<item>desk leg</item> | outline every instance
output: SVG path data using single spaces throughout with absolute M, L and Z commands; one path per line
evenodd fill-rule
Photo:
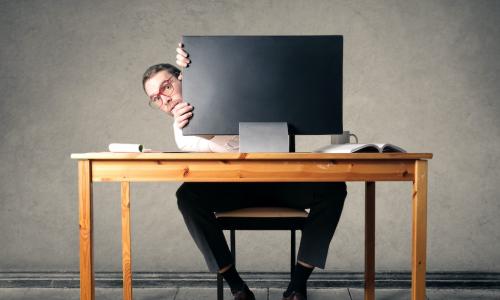
M 366 182 L 365 185 L 365 281 L 364 300 L 375 300 L 375 182 Z
M 412 300 L 423 300 L 426 296 L 426 284 L 425 280 L 426 272 L 426 249 L 427 205 L 427 161 L 423 160 L 417 160 L 415 163 L 415 179 L 413 183 L 413 211 L 412 234 Z
M 91 162 L 88 160 L 78 160 L 79 200 L 79 223 L 80 245 L 80 300 L 95 300 L 93 260 L 93 239 L 92 235 L 93 229 L 93 214 L 92 199 Z
M 122 223 L 122 261 L 123 283 L 123 300 L 132 300 L 132 282 L 131 259 L 131 245 L 130 222 L 130 182 L 121 182 L 121 201 Z

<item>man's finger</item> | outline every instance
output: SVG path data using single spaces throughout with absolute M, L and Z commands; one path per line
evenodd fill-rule
M 178 61 L 182 61 L 186 63 L 189 63 L 190 61 L 189 59 L 179 54 L 176 55 L 176 60 Z
M 187 67 L 187 64 L 185 62 L 177 60 L 176 63 L 178 66 L 183 67 Z
M 185 51 L 181 48 L 176 48 L 176 52 L 180 55 L 184 57 L 188 57 L 188 55 L 186 51 Z
M 176 118 L 181 115 L 179 112 L 179 108 L 175 109 L 174 110 L 173 108 L 172 113 Z
M 174 114 L 180 109 L 187 105 L 187 103 L 186 102 L 182 102 L 178 104 L 172 109 L 172 113 L 174 113 Z
M 181 57 L 177 57 L 176 59 L 176 63 L 177 62 L 183 63 L 189 65 L 191 61 L 189 59 Z
M 188 120 L 184 120 L 186 121 L 182 121 L 181 123 L 178 123 L 178 127 L 181 129 L 187 125 L 188 124 Z
M 181 116 L 182 115 L 191 111 L 192 109 L 192 107 L 188 106 L 181 108 L 176 111 L 177 115 Z
M 179 115 L 175 117 L 177 118 L 175 118 L 177 122 L 180 122 L 186 119 L 186 117 L 190 117 L 188 116 L 190 115 L 186 116 L 188 114 L 183 113 L 185 114 L 177 114 Z
M 176 104 L 174 108 L 173 107 L 173 111 L 175 111 L 189 104 L 185 102 L 181 102 L 177 104 Z
M 193 113 L 189 112 L 184 114 L 183 114 L 178 118 L 178 122 L 184 121 L 185 120 L 191 118 L 192 114 Z
M 177 118 L 185 114 L 190 112 L 193 108 L 189 106 L 187 107 L 185 107 L 177 109 L 174 113 L 173 111 L 174 116 Z

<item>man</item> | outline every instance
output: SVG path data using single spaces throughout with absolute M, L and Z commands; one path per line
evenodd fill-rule
M 217 223 L 214 212 L 225 211 L 254 206 L 287 207 L 302 209 L 311 208 L 303 229 L 296 265 L 287 289 L 283 294 L 283 300 L 307 300 L 307 281 L 314 267 L 324 268 L 329 246 L 340 217 L 347 192 L 345 182 L 322 183 L 318 182 L 301 182 L 299 183 L 182 183 L 176 194 L 179 207 L 189 231 L 198 247 L 201 251 L 211 272 L 220 272 L 229 285 L 235 300 L 255 300 L 254 295 L 239 275 L 234 265 L 231 254 L 223 234 Z M 239 136 L 183 136 L 181 129 L 186 126 L 193 115 L 193 107 L 182 100 L 181 71 L 170 64 L 158 64 L 147 69 L 143 77 L 143 87 L 149 99 L 149 104 L 174 117 L 174 135 L 177 146 L 183 151 L 200 152 L 230 152 L 239 150 Z M 177 50 L 177 64 L 182 67 L 188 67 L 190 60 L 180 44 Z

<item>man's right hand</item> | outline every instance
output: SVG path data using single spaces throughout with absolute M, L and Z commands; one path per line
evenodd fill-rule
M 175 126 L 181 129 L 186 126 L 189 122 L 190 118 L 192 117 L 193 113 L 192 114 L 193 107 L 187 103 L 183 102 L 182 102 L 178 104 L 173 108 L 172 113 L 174 117 L 174 122 Z

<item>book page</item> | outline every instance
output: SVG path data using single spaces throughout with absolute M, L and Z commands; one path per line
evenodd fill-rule
M 398 152 L 405 153 L 406 151 L 402 148 L 398 146 L 388 143 L 386 144 L 376 144 L 381 150 L 381 152 L 385 153 Z
M 328 145 L 319 149 L 313 152 L 324 153 L 379 153 L 380 151 L 378 147 L 376 145 L 372 144 L 331 144 L 333 145 Z

